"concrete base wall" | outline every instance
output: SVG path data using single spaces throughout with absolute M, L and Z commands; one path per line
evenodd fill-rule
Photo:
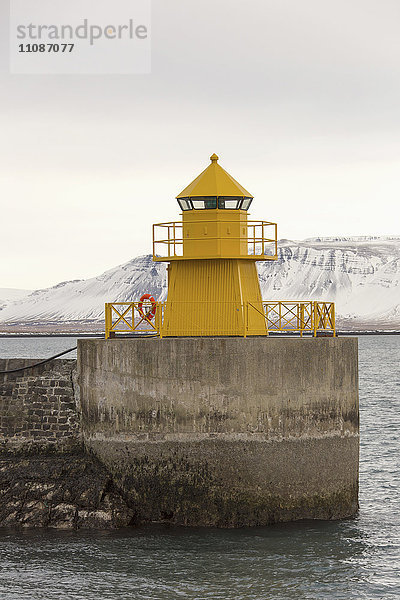
M 82 425 L 85 443 L 111 471 L 138 521 L 169 521 L 178 524 L 232 526 L 265 524 L 278 521 L 305 518 L 333 519 L 353 515 L 358 507 L 358 375 L 356 338 L 199 338 L 80 340 L 78 348 L 78 379 L 81 391 Z

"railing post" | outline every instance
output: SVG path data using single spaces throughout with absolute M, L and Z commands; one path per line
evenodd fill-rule
M 108 339 L 109 337 L 110 328 L 111 312 L 110 303 L 105 303 L 105 339 Z
M 331 323 L 333 330 L 333 337 L 336 337 L 336 333 L 335 316 L 335 305 L 333 302 L 331 305 L 331 312 L 332 316 L 331 319 Z
M 135 309 L 137 309 L 137 307 L 136 303 L 131 303 L 132 318 L 131 327 L 132 332 L 136 331 L 135 330 Z
M 302 303 L 300 303 L 300 334 L 301 338 L 303 336 L 304 322 L 304 304 Z
M 172 232 L 173 238 L 173 253 L 174 257 L 177 256 L 176 251 L 176 223 L 174 220 L 173 224 L 173 228 Z
M 262 225 L 261 238 L 262 236 L 261 244 L 262 246 L 261 253 L 264 257 L 265 253 L 264 238 L 264 221 L 262 221 Z
M 156 310 L 157 323 L 156 325 L 158 330 L 159 336 L 161 339 L 163 337 L 162 332 L 162 317 L 163 303 L 159 302 L 157 302 L 157 312 Z
M 313 337 L 316 337 L 317 335 L 318 324 L 317 321 L 318 316 L 317 307 L 317 303 L 315 300 L 313 303 Z

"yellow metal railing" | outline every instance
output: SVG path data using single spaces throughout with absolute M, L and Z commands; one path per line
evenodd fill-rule
M 105 338 L 115 337 L 116 333 L 130 334 L 135 333 L 159 335 L 160 329 L 159 317 L 160 311 L 156 309 L 155 317 L 151 318 L 149 312 L 153 307 L 152 302 L 146 301 L 142 303 L 136 302 L 127 302 L 105 303 Z M 160 303 L 156 303 L 158 307 Z
M 183 256 L 183 222 L 167 222 L 165 223 L 153 224 L 153 259 L 158 258 L 158 259 L 165 258 L 172 259 Z M 162 236 L 159 239 L 158 236 Z
M 336 336 L 335 311 L 335 307 L 334 303 L 322 302 L 314 302 L 314 335 L 316 336 L 318 332 L 326 332 L 333 331 L 333 335 Z
M 157 302 L 155 314 L 151 316 L 150 309 L 154 307 L 153 302 L 128 302 L 106 303 L 105 308 L 105 339 L 113 337 L 117 334 L 150 334 L 162 337 L 171 335 L 178 336 L 205 336 L 222 335 L 231 336 L 268 335 L 272 333 L 285 333 L 312 334 L 315 338 L 319 335 L 336 335 L 335 316 L 335 307 L 333 302 L 305 301 L 273 301 L 237 303 L 205 302 L 177 302 L 171 303 Z M 191 316 L 190 325 L 179 325 L 179 314 L 185 315 L 189 309 Z
M 334 303 L 329 302 L 307 301 L 267 301 L 263 303 L 263 312 L 266 320 L 267 332 L 298 332 L 302 337 L 303 333 L 312 332 L 314 336 L 324 332 L 336 334 L 335 325 L 335 310 Z M 256 310 L 253 305 L 249 303 L 250 308 Z
M 204 243 L 208 244 L 213 241 L 223 242 L 229 240 L 230 243 L 239 242 L 245 244 L 245 250 L 232 256 L 224 254 L 226 258 L 262 259 L 277 260 L 277 224 L 272 222 L 249 220 L 243 225 L 235 220 L 224 220 L 221 224 L 212 219 L 208 220 L 191 221 L 189 225 L 200 225 L 206 229 L 208 224 L 238 227 L 245 227 L 247 231 L 244 235 L 240 236 L 222 234 L 214 236 L 208 234 L 201 237 L 190 237 L 190 242 Z M 167 222 L 153 225 L 153 260 L 158 261 L 180 259 L 185 258 L 184 251 L 183 222 Z M 201 246 L 198 245 L 199 252 L 197 256 L 186 256 L 190 259 L 197 258 L 203 259 L 211 257 L 201 255 Z M 269 237 L 266 232 L 270 232 Z

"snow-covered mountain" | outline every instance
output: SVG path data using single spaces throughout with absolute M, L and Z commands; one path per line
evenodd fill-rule
M 19 289 L 13 288 L 0 288 L 0 310 L 4 308 L 9 304 L 26 296 L 31 293 L 32 290 Z
M 383 330 L 400 330 L 400 237 L 358 237 L 338 238 L 313 238 L 298 242 L 282 240 L 279 245 L 279 257 L 278 264 L 262 264 L 260 270 L 260 276 L 263 298 L 268 299 L 300 299 L 335 301 L 338 326 L 348 330 L 378 329 Z
M 104 320 L 104 302 L 121 301 L 129 301 L 139 299 L 144 290 L 157 298 L 166 298 L 166 265 L 162 263 L 153 263 L 150 255 L 135 258 L 128 262 L 104 273 L 96 277 L 85 280 L 77 280 L 62 282 L 50 288 L 36 290 L 20 301 L 16 301 L 0 311 L 0 324 L 23 324 L 30 323 L 36 326 L 40 324 L 82 322 L 88 323 Z
M 338 238 L 314 238 L 301 241 L 279 240 L 279 261 L 258 263 L 263 299 L 302 300 L 302 299 L 335 301 L 339 327 L 350 330 L 374 329 L 389 330 L 400 330 L 400 237 L 362 237 Z M 150 255 L 141 256 L 91 279 L 65 282 L 44 290 L 37 290 L 25 297 L 8 304 L 0 313 L 0 324 L 9 326 L 22 324 L 36 326 L 49 324 L 94 323 L 104 320 L 104 302 L 138 300 L 143 292 L 150 293 L 158 300 L 167 298 L 166 263 L 153 263 Z

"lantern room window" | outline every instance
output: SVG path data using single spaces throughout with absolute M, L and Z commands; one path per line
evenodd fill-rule
M 244 197 L 242 201 L 241 208 L 243 210 L 248 210 L 252 202 L 253 198 L 248 197 Z
M 178 199 L 178 202 L 182 211 L 192 210 L 192 207 L 189 199 Z
M 217 201 L 216 197 L 208 196 L 204 197 L 200 197 L 192 198 L 191 201 L 194 209 L 198 210 L 209 209 L 216 209 L 217 207 Z
M 210 197 L 205 199 L 205 209 L 216 209 L 217 207 L 217 200 L 216 196 L 215 198 Z
M 219 197 L 218 200 L 218 208 L 221 209 L 239 209 L 243 198 L 239 197 Z
M 183 198 L 179 198 L 178 202 L 182 211 L 193 210 L 210 210 L 218 208 L 219 209 L 249 210 L 248 209 L 252 201 L 252 197 L 246 197 L 222 196 L 218 197 L 214 196 L 205 196 L 203 197 Z

